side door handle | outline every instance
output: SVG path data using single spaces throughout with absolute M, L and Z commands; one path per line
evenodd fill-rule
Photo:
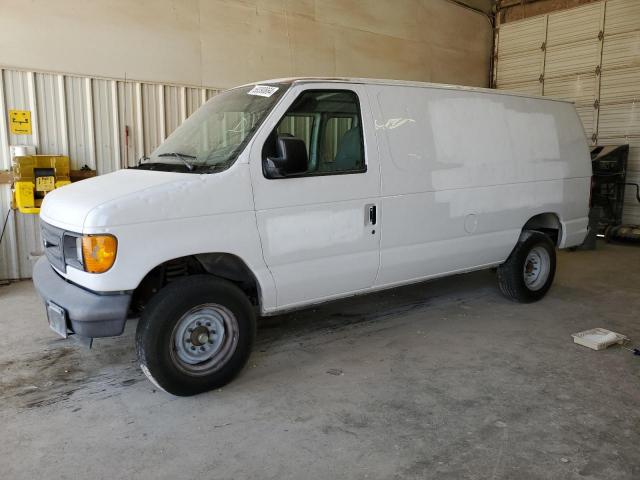
M 377 221 L 377 208 L 375 204 L 368 204 L 365 206 L 366 224 L 369 225 L 376 225 Z

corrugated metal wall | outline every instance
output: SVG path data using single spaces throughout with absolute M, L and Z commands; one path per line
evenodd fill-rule
M 630 153 L 627 177 L 630 182 L 640 183 L 640 0 L 604 0 L 600 2 L 499 26 L 496 51 L 495 74 L 497 88 L 574 100 L 590 144 L 610 145 L 630 144 Z M 640 224 L 640 204 L 634 199 L 634 189 L 627 188 L 623 222 Z
M 209 98 L 217 93 L 215 89 L 178 85 L 165 85 L 126 80 L 98 78 L 52 73 L 0 69 L 0 170 L 11 169 L 9 146 L 14 145 L 35 145 L 39 154 L 69 154 L 73 170 L 86 165 L 102 174 L 135 164 L 140 157 L 149 153 L 186 118 Z M 14 212 L 10 216 L 0 250 L 0 279 L 30 278 L 33 261 L 42 253 L 37 216 Z M 15 135 L 10 132 L 8 124 L 8 110 L 31 110 L 32 135 Z M 0 185 L 0 228 L 10 207 L 11 194 L 9 185 Z

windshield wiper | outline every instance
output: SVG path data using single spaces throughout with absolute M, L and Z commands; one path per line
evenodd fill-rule
M 192 155 L 185 154 L 174 152 L 170 152 L 172 153 L 163 153 L 158 155 L 158 157 L 165 157 L 172 156 L 182 161 L 189 171 L 193 171 L 194 167 L 194 165 L 185 159 L 187 158 L 196 160 L 196 157 Z
M 229 167 L 228 161 L 224 163 L 220 163 L 209 166 L 206 170 L 207 173 L 211 173 L 217 170 L 223 170 Z

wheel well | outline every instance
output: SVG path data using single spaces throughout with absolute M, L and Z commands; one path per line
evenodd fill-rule
M 555 213 L 547 212 L 536 215 L 528 220 L 522 230 L 535 230 L 540 231 L 548 235 L 557 247 L 559 245 L 562 238 L 562 226 L 557 215 Z
M 257 280 L 249 268 L 242 259 L 234 255 L 226 253 L 206 253 L 180 257 L 166 261 L 152 269 L 143 279 L 133 293 L 131 309 L 139 313 L 154 294 L 169 283 L 183 277 L 200 274 L 209 274 L 229 281 L 235 284 L 243 290 L 253 305 L 259 306 L 260 300 L 260 292 Z

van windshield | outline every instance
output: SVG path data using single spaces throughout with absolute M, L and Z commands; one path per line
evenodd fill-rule
M 198 172 L 220 170 L 230 166 L 287 87 L 287 84 L 271 84 L 267 85 L 254 85 L 232 89 L 215 96 L 208 101 L 176 129 L 160 146 L 141 162 L 138 168 L 151 169 L 163 169 L 161 165 L 168 165 L 171 170 L 177 169 Z

